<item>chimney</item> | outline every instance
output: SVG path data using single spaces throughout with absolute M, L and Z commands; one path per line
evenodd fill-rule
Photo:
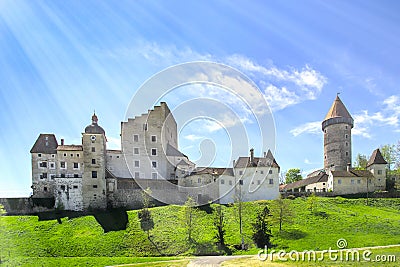
M 347 172 L 350 172 L 351 166 L 351 164 L 349 162 L 347 165 Z
M 254 150 L 252 147 L 250 150 L 250 162 L 253 163 L 254 161 Z
M 64 139 L 61 139 L 61 144 L 63 147 L 64 143 Z

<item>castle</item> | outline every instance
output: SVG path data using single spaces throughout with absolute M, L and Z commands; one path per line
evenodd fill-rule
M 238 196 L 244 201 L 278 198 L 279 192 L 279 176 L 280 168 L 270 150 L 261 157 L 255 157 L 253 148 L 249 157 L 239 157 L 230 168 L 198 167 L 185 155 L 178 150 L 177 124 L 166 103 L 162 102 L 147 113 L 121 123 L 121 150 L 108 150 L 105 130 L 98 123 L 98 117 L 93 113 L 91 125 L 87 126 L 82 134 L 82 143 L 78 145 L 65 145 L 63 138 L 59 144 L 54 134 L 40 134 L 30 152 L 32 159 L 32 198 L 54 198 L 56 208 L 77 211 L 112 208 L 135 208 L 140 206 L 142 190 L 149 188 L 154 196 L 161 202 L 166 203 L 183 204 L 190 195 L 201 205 L 214 201 L 221 203 L 231 203 Z
M 352 138 L 351 131 L 354 125 L 354 120 L 337 94 L 337 96 L 322 123 L 322 128 L 324 139 L 324 168 L 316 171 L 308 175 L 307 178 L 284 186 L 281 190 L 296 192 L 302 191 L 311 192 L 331 192 L 335 195 L 341 195 L 380 191 L 386 190 L 386 163 L 379 149 L 374 150 L 368 162 L 365 170 L 359 170 L 351 167 L 352 151 Z
M 54 134 L 40 134 L 31 150 L 32 162 L 32 198 L 41 198 L 54 199 L 56 208 L 78 211 L 112 208 L 137 208 L 141 203 L 143 189 L 149 188 L 158 201 L 165 203 L 183 204 L 189 196 L 193 197 L 199 205 L 206 204 L 212 201 L 223 204 L 230 203 L 239 198 L 244 201 L 275 199 L 279 196 L 279 178 L 280 168 L 271 151 L 264 152 L 263 157 L 255 157 L 253 148 L 248 157 L 241 157 L 233 161 L 232 168 L 198 167 L 185 155 L 178 150 L 177 124 L 166 103 L 162 102 L 147 113 L 121 123 L 121 150 L 108 150 L 105 131 L 98 123 L 98 117 L 93 113 L 91 125 L 87 126 L 82 134 L 82 145 L 65 145 L 63 138 L 59 144 Z M 283 192 L 330 192 L 334 195 L 352 194 L 385 190 L 386 178 L 386 162 L 377 148 L 373 153 L 364 171 L 351 168 L 351 131 L 355 122 L 338 95 L 321 124 L 324 137 L 324 168 L 309 174 L 305 179 L 280 187 Z

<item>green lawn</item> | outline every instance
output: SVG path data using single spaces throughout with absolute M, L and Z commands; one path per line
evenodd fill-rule
M 6 265 L 16 259 L 22 264 L 28 257 L 33 257 L 38 266 L 66 265 L 91 266 L 103 266 L 112 264 L 131 263 L 142 260 L 134 257 L 151 257 L 168 256 L 224 253 L 215 246 L 212 209 L 198 209 L 195 218 L 195 227 L 192 234 L 193 242 L 189 244 L 182 222 L 182 207 L 171 205 L 170 206 L 151 208 L 155 228 L 151 232 L 151 242 L 147 239 L 147 234 L 141 230 L 136 211 L 128 211 L 128 224 L 126 230 L 105 232 L 93 216 L 87 216 L 71 219 L 63 218 L 60 225 L 57 220 L 41 221 L 35 216 L 0 216 L 0 258 Z M 306 249 L 321 250 L 331 248 L 336 250 L 336 242 L 340 237 L 347 240 L 348 248 L 396 244 L 400 244 L 400 199 L 372 199 L 369 206 L 365 206 L 365 199 L 319 198 L 313 213 L 308 208 L 307 199 L 298 198 L 289 202 L 295 212 L 292 224 L 283 224 L 283 231 L 279 232 L 275 224 L 272 229 L 274 249 L 284 249 L 288 251 L 295 249 L 301 251 Z M 268 205 L 270 201 L 244 202 L 244 238 L 249 247 L 247 254 L 256 254 L 258 250 L 251 240 L 252 228 L 251 224 L 255 219 L 257 211 Z M 230 245 L 235 254 L 241 254 L 232 247 L 240 243 L 239 225 L 236 206 L 223 206 L 226 225 L 226 243 Z
M 181 259 L 177 257 L 17 257 L 10 259 L 6 259 L 1 263 L 7 266 L 20 266 L 33 267 L 38 266 L 39 267 L 49 266 L 108 266 L 126 264 L 132 264 L 132 266 L 149 266 L 150 262 L 152 266 L 181 266 L 189 261 L 185 259 Z

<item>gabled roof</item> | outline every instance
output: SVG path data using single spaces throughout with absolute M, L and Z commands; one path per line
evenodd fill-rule
M 58 146 L 58 144 L 56 138 L 54 134 L 40 134 L 32 148 L 31 147 L 30 153 L 35 153 L 52 154 L 56 154 L 56 150 Z
M 331 118 L 341 117 L 353 119 L 352 118 L 350 114 L 345 106 L 337 94 L 336 99 L 335 99 L 324 120 L 327 120 Z
M 273 167 L 280 168 L 280 167 L 276 161 L 270 150 L 269 149 L 265 157 L 254 157 L 253 162 L 250 161 L 250 157 L 239 157 L 235 164 L 234 168 L 258 167 L 256 166 L 265 167 Z
M 61 145 L 57 147 L 57 151 L 82 151 L 83 149 L 82 145 Z
M 288 184 L 284 187 L 282 188 L 285 190 L 289 190 L 297 188 L 301 188 L 306 186 L 312 184 L 320 182 L 327 182 L 328 180 L 328 176 L 325 171 L 321 171 L 321 170 L 317 172 L 313 172 L 316 174 L 312 176 L 308 176 L 307 178 Z
M 366 170 L 357 170 L 353 169 L 349 171 L 331 171 L 333 177 L 345 177 L 343 178 L 350 177 L 373 177 L 373 175 L 370 171 Z
M 379 149 L 375 149 L 372 154 L 367 164 L 367 168 L 368 167 L 374 164 L 387 164 L 387 162 L 382 155 Z
M 187 158 L 187 156 L 182 153 L 177 149 L 168 143 L 167 145 L 166 154 L 168 156 L 185 157 Z

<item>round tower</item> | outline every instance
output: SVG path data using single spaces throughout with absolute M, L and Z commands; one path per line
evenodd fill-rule
M 346 170 L 349 165 L 351 167 L 352 158 L 351 130 L 354 125 L 354 121 L 350 114 L 341 100 L 337 94 L 337 96 L 322 123 L 322 130 L 324 133 L 324 170 Z

